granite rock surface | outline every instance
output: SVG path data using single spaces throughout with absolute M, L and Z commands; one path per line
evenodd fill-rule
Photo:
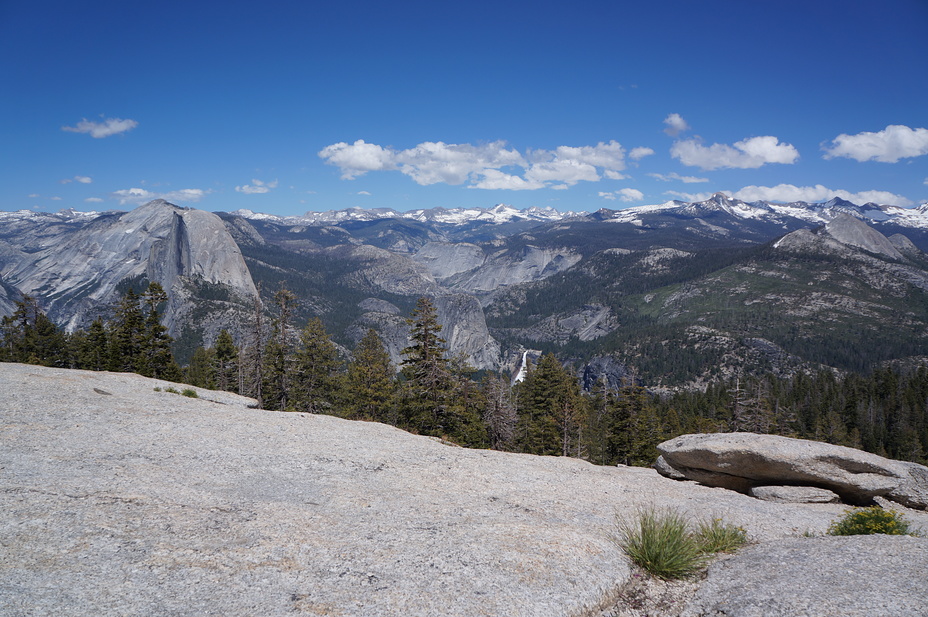
M 745 528 L 754 541 L 775 543 L 807 532 L 822 533 L 845 509 L 836 504 L 783 504 L 760 501 L 735 492 L 665 479 L 651 469 L 598 467 L 579 460 L 463 449 L 378 424 L 248 408 L 253 401 L 235 395 L 198 390 L 197 400 L 163 390 L 173 384 L 134 376 L 0 363 L 0 615 L 12 617 L 150 615 L 195 616 L 387 615 L 426 616 L 580 616 L 602 614 L 633 575 L 628 563 L 612 540 L 616 518 L 632 516 L 642 507 L 675 507 L 696 520 L 715 516 Z
M 819 442 L 773 435 L 740 433 L 696 434 L 682 435 L 659 444 L 657 448 L 661 456 L 655 468 L 666 475 L 678 475 L 712 486 L 723 487 L 746 493 L 754 487 L 768 485 L 786 485 L 809 486 L 830 489 L 850 504 L 870 504 L 874 497 L 881 496 L 911 508 L 928 509 L 928 468 L 917 464 L 893 460 L 860 450 Z

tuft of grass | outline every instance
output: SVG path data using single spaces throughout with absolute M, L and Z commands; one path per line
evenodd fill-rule
M 639 511 L 637 517 L 630 521 L 619 522 L 617 543 L 634 563 L 651 574 L 663 579 L 676 579 L 690 577 L 702 570 L 708 563 L 709 557 L 703 550 L 697 538 L 690 531 L 684 516 L 676 510 L 657 510 L 652 508 Z
M 169 386 L 164 389 L 164 391 L 169 393 L 180 394 L 180 393 L 176 388 Z
M 183 389 L 180 394 L 183 396 L 191 398 L 198 398 L 198 394 L 195 390 L 188 388 Z
M 910 528 L 910 523 L 894 510 L 885 510 L 878 506 L 869 507 L 853 510 L 848 510 L 842 518 L 832 522 L 829 527 L 827 534 L 837 536 L 881 534 L 892 535 L 921 535 Z
M 709 554 L 722 552 L 729 553 L 733 552 L 745 545 L 748 541 L 746 532 L 744 528 L 723 522 L 721 518 L 714 518 L 709 521 L 698 523 L 694 534 L 703 552 Z

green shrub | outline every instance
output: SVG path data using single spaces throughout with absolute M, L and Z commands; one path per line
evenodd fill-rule
M 619 535 L 617 539 L 618 544 L 633 562 L 646 571 L 659 578 L 670 579 L 684 578 L 696 574 L 707 564 L 709 558 L 703 550 L 698 540 L 690 531 L 683 515 L 674 510 L 664 510 L 646 509 L 640 511 L 633 521 L 620 522 L 618 527 Z
M 198 393 L 194 390 L 189 388 L 185 388 L 181 393 L 181 395 L 192 398 L 198 398 Z
M 699 523 L 694 534 L 703 552 L 709 554 L 724 552 L 728 553 L 733 552 L 747 543 L 747 535 L 744 529 L 724 522 L 719 518 L 714 518 L 709 521 Z
M 828 531 L 829 535 L 841 536 L 878 534 L 897 535 L 919 535 L 910 529 L 910 523 L 903 518 L 899 513 L 893 510 L 885 510 L 878 506 L 871 507 L 848 511 L 844 517 L 831 523 Z
M 178 394 L 180 393 L 176 388 L 169 386 L 164 389 L 164 391 L 170 393 Z

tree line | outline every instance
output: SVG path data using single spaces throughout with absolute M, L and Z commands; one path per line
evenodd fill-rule
M 99 317 L 86 329 L 67 334 L 51 321 L 41 309 L 35 296 L 25 295 L 15 303 L 15 312 L 1 319 L 2 345 L 0 352 L 0 361 L 19 362 L 55 367 L 74 368 L 102 371 L 132 372 L 150 377 L 178 381 L 183 378 L 183 372 L 175 361 L 171 347 L 173 340 L 162 323 L 160 309 L 169 299 L 160 284 L 152 282 L 141 295 L 130 288 L 112 309 L 112 318 L 106 321 Z
M 168 299 L 158 284 L 152 283 L 142 295 L 129 291 L 115 307 L 110 321 L 95 320 L 87 330 L 65 334 L 45 317 L 34 298 L 24 296 L 13 315 L 2 319 L 3 336 L 0 360 L 96 370 L 125 371 L 253 396 L 264 409 L 333 415 L 348 419 L 383 422 L 423 435 L 439 437 L 463 446 L 582 458 L 601 465 L 650 465 L 656 460 L 658 443 L 684 433 L 738 431 L 780 434 L 855 447 L 894 458 L 924 462 L 928 448 L 928 368 L 905 371 L 886 367 L 866 375 L 825 371 L 814 375 L 799 373 L 787 379 L 767 374 L 714 383 L 704 390 L 657 396 L 632 379 L 614 389 L 601 380 L 590 392 L 583 392 L 576 374 L 549 352 L 530 364 L 524 380 L 513 385 L 508 375 L 476 371 L 461 358 L 448 355 L 433 301 L 421 297 L 409 318 L 410 340 L 400 367 L 394 367 L 378 333 L 370 328 L 347 357 L 331 339 L 318 316 L 298 328 L 292 322 L 296 297 L 283 288 L 274 295 L 272 320 L 258 301 L 246 332 L 238 343 L 223 329 L 212 346 L 197 348 L 189 365 L 181 370 L 170 353 L 170 341 L 157 310 Z

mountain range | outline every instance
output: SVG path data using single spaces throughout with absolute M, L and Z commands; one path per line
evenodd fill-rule
M 170 294 L 164 317 L 183 360 L 199 344 L 211 344 L 222 327 L 243 340 L 259 298 L 267 311 L 276 290 L 283 285 L 297 294 L 296 323 L 320 316 L 336 342 L 348 351 L 371 326 L 379 332 L 396 364 L 409 340 L 406 319 L 419 296 L 433 296 L 450 352 L 462 355 L 478 369 L 515 371 L 526 352 L 553 352 L 576 367 L 589 385 L 601 377 L 614 382 L 634 377 L 651 386 L 691 385 L 747 371 L 771 370 L 785 374 L 818 369 L 867 370 L 888 362 L 915 362 L 928 355 L 928 204 L 910 209 L 834 199 L 820 204 L 743 202 L 718 193 L 707 200 L 584 213 L 508 207 L 398 211 L 356 209 L 283 217 L 243 210 L 211 213 L 154 200 L 129 212 L 0 212 L 0 313 L 10 314 L 21 294 L 32 294 L 52 319 L 67 329 L 76 329 L 103 315 L 127 288 L 157 280 Z

